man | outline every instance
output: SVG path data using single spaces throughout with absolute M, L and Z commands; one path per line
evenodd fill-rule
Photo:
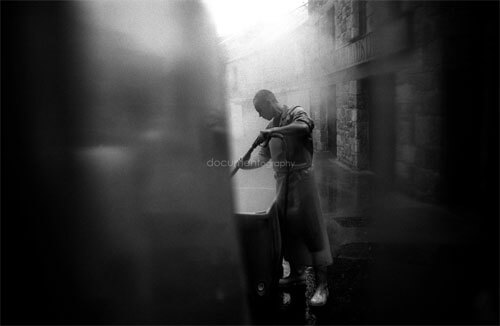
M 260 117 L 271 121 L 265 130 L 262 130 L 259 137 L 264 143 L 257 157 L 253 157 L 250 161 L 241 161 L 237 164 L 243 169 L 252 169 L 262 166 L 272 159 L 277 183 L 277 195 L 276 200 L 280 224 L 284 257 L 290 264 L 290 276 L 280 280 L 280 286 L 287 286 L 295 284 L 305 283 L 305 266 L 313 266 L 316 274 L 317 286 L 314 294 L 310 300 L 310 305 L 319 306 L 326 304 L 328 296 L 327 275 L 326 271 L 332 260 L 328 238 L 321 212 L 318 193 L 316 187 L 312 170 L 312 139 L 311 134 L 314 124 L 303 108 L 299 107 L 290 108 L 279 103 L 273 93 L 268 90 L 261 90 L 256 93 L 253 102 L 254 106 Z M 282 139 L 271 136 L 278 134 L 283 135 Z

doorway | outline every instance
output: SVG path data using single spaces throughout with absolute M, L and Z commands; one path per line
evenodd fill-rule
M 327 144 L 327 148 L 336 158 L 337 154 L 337 145 L 336 141 L 337 135 L 337 126 L 336 128 L 337 120 L 336 95 L 336 85 L 329 85 L 321 89 L 321 95 L 320 93 L 323 108 L 326 113 Z
M 365 80 L 366 100 L 366 106 L 369 118 L 368 123 L 368 152 L 369 168 L 386 186 L 392 186 L 394 181 L 396 136 L 395 127 L 395 83 L 393 74 L 370 77 Z

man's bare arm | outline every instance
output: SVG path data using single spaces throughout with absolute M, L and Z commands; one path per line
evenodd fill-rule
M 243 161 L 241 160 L 237 163 L 240 168 L 244 170 L 249 170 L 259 168 L 266 164 L 270 159 L 269 157 L 262 155 L 259 153 L 257 156 L 253 157 L 249 160 L 247 161 Z
M 263 137 L 268 137 L 273 134 L 278 133 L 285 135 L 290 134 L 300 135 L 304 135 L 310 132 L 310 128 L 309 125 L 304 122 L 300 121 L 295 121 L 285 126 L 269 128 L 261 131 L 261 135 L 265 136 Z

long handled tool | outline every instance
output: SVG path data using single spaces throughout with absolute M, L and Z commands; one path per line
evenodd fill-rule
M 251 147 L 246 153 L 240 160 L 240 161 L 244 162 L 249 160 L 253 151 L 256 147 L 262 143 L 267 143 L 272 138 L 279 138 L 283 140 L 284 140 L 284 138 L 282 134 L 278 133 L 274 133 L 267 138 L 257 137 Z M 236 166 L 231 173 L 231 177 L 233 177 L 240 168 L 239 166 Z
M 260 137 L 257 137 L 250 148 L 246 153 L 240 160 L 242 162 L 248 161 L 249 160 L 254 149 L 263 142 L 266 140 L 264 139 L 259 136 Z M 231 177 L 233 177 L 240 168 L 240 166 L 236 166 L 231 173 Z

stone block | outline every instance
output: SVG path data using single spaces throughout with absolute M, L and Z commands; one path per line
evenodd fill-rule
M 348 97 L 348 108 L 351 109 L 364 109 L 365 107 L 364 95 L 362 94 L 349 94 Z
M 350 88 L 349 82 L 345 82 L 337 84 L 336 89 L 337 87 L 337 96 L 343 96 L 341 95 L 347 96 L 348 93 L 349 95 L 349 86 Z
M 352 155 L 350 146 L 344 146 L 344 152 L 346 157 L 350 160 Z
M 348 107 L 349 109 L 353 109 L 357 107 L 356 104 L 356 100 L 357 100 L 355 96 L 356 95 L 350 94 L 348 96 Z
M 354 111 L 350 108 L 349 108 L 345 110 L 344 113 L 345 114 L 344 119 L 347 122 L 345 123 L 352 122 L 352 111 Z
M 351 139 L 355 138 L 355 130 L 352 125 L 350 125 L 348 131 L 348 137 Z
M 355 122 L 359 121 L 358 120 L 358 114 L 359 110 L 358 109 L 354 109 L 352 110 L 351 111 L 351 120 Z
M 337 121 L 337 134 L 342 134 L 343 132 L 347 130 L 345 125 L 338 120 Z
M 343 106 L 338 106 L 337 104 L 337 123 L 339 123 L 343 121 L 344 119 L 345 121 L 344 115 L 343 117 L 345 109 L 344 110 Z
M 337 106 L 337 109 L 344 110 L 346 110 L 348 107 L 347 102 L 343 102 L 342 104 Z
M 417 116 L 415 120 L 415 144 L 418 146 L 432 147 L 434 148 L 442 146 L 442 135 L 443 131 L 442 124 L 442 119 L 437 117 L 423 116 Z

